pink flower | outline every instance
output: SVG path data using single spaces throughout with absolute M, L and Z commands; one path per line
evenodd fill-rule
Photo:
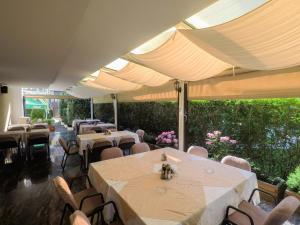
M 175 134 L 175 131 L 173 131 L 169 132 L 173 135 Z
M 231 141 L 230 139 L 230 143 L 233 144 L 237 144 L 237 141 L 232 139 Z
M 167 143 L 172 143 L 172 140 L 171 139 L 167 139 L 166 142 Z
M 173 137 L 171 136 L 173 135 L 169 134 L 168 133 L 167 138 L 171 139 Z
M 231 139 L 227 136 L 223 136 L 225 137 L 220 137 L 220 142 L 227 142 Z
M 206 144 L 207 145 L 211 145 L 214 144 L 210 141 L 207 141 Z
M 216 136 L 212 133 L 207 133 L 207 137 L 210 138 L 214 138 Z
M 219 131 L 215 131 L 213 132 L 215 136 L 220 136 L 222 133 Z
M 176 139 L 173 140 L 174 143 L 178 143 L 178 140 Z

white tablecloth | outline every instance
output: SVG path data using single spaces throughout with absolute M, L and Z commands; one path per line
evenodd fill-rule
M 139 138 L 137 134 L 129 131 L 115 131 L 117 132 L 113 132 L 109 135 L 104 135 L 104 133 L 85 134 L 81 135 L 77 135 L 77 138 L 79 146 L 79 154 L 82 155 L 85 153 L 85 166 L 87 169 L 88 165 L 88 151 L 85 151 L 88 147 L 86 146 L 90 145 L 92 148 L 92 146 L 96 140 L 105 139 L 113 143 L 114 140 L 117 144 L 118 145 L 121 138 L 128 137 L 132 137 L 135 139 L 135 143 L 139 143 L 140 142 Z
M 98 119 L 92 119 L 94 120 L 89 119 L 85 120 L 80 119 L 76 119 L 72 121 L 72 127 L 75 128 L 76 128 L 77 124 L 81 122 L 100 122 L 100 120 Z
M 85 134 L 81 135 L 77 135 L 77 137 L 79 145 L 79 152 L 82 156 L 84 150 L 87 150 L 87 145 L 90 145 L 92 148 L 92 146 L 96 140 L 103 139 L 105 139 L 111 141 L 111 142 L 116 141 L 117 145 L 122 137 L 132 137 L 134 138 L 136 143 L 140 143 L 139 138 L 137 134 L 129 131 L 115 131 L 117 132 L 113 132 L 109 135 L 104 135 L 104 133 Z
M 226 207 L 229 205 L 237 206 L 243 200 L 248 199 L 252 190 L 257 187 L 257 180 L 255 174 L 203 158 L 191 155 L 171 148 L 167 148 L 149 152 L 93 163 L 90 166 L 88 174 L 93 185 L 97 191 L 103 193 L 106 199 L 116 201 L 120 216 L 124 224 L 145 225 L 179 225 L 183 224 L 188 225 L 219 225 L 224 218 Z M 168 159 L 167 163 L 171 164 L 176 171 L 175 176 L 170 180 L 161 180 L 159 171 L 163 162 L 160 161 L 162 152 L 167 153 Z M 259 202 L 259 197 L 257 194 L 255 201 Z
M 102 123 L 94 125 L 92 124 L 84 124 L 80 125 L 79 132 L 79 134 L 82 134 L 84 131 L 94 129 L 92 128 L 96 128 L 98 127 L 104 129 L 110 127 L 115 127 L 115 124 L 109 123 Z

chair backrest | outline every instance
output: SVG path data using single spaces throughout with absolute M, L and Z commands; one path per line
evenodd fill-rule
M 33 129 L 47 129 L 47 126 L 42 124 L 37 124 L 35 125 L 34 125 L 30 128 Z
M 92 150 L 103 150 L 103 149 L 112 147 L 112 143 L 109 141 L 105 139 L 99 139 L 101 140 L 96 140 L 93 145 L 92 148 Z
M 299 200 L 296 197 L 290 196 L 282 200 L 269 214 L 264 224 L 265 225 L 281 225 L 290 218 L 297 209 L 298 208 L 300 204 Z
M 28 139 L 28 143 L 29 145 L 38 144 L 49 144 L 49 135 L 46 133 L 30 133 L 28 136 L 27 141 Z
M 233 156 L 228 155 L 230 156 L 225 156 L 221 161 L 221 163 L 235 167 L 248 171 L 251 171 L 251 167 L 250 163 L 246 160 L 245 159 Z
M 143 142 L 144 134 L 145 136 L 145 131 L 141 129 L 137 129 L 139 130 L 136 130 L 136 134 L 138 135 L 141 142 Z
M 150 148 L 148 144 L 146 143 L 138 143 L 134 144 L 131 148 L 131 150 L 133 154 L 141 153 L 150 151 Z
M 123 156 L 123 152 L 120 148 L 116 147 L 110 147 L 112 148 L 107 148 L 102 151 L 101 156 L 101 160 L 105 160 L 121 157 Z
M 59 142 L 65 152 L 68 152 L 69 150 L 69 148 L 67 142 L 64 138 L 60 137 L 59 140 Z
M 6 130 L 11 131 L 25 131 L 25 127 L 23 126 L 13 126 L 15 127 L 10 127 Z
M 84 130 L 83 129 L 82 134 L 91 134 L 96 133 L 96 131 L 91 129 L 87 129 L 89 130 Z
M 208 152 L 206 148 L 199 146 L 190 146 L 188 150 L 187 149 L 187 153 L 195 155 L 206 158 L 208 158 Z
M 71 225 L 91 225 L 90 221 L 89 220 L 83 212 L 79 210 L 76 210 L 70 217 L 70 221 Z
M 79 209 L 79 207 L 68 185 L 66 181 L 62 177 L 58 176 L 57 177 L 53 179 L 53 182 L 57 192 L 60 197 L 64 202 L 65 204 L 69 204 L 74 210 Z
M 12 136 L 5 135 L 1 135 L 0 138 L 0 149 L 13 148 L 17 147 L 18 145 L 17 140 Z

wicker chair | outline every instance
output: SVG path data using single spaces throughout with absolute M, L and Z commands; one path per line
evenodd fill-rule
M 296 198 L 291 196 L 287 197 L 280 202 L 270 213 L 268 213 L 250 203 L 254 192 L 260 189 L 255 189 L 251 195 L 250 199 L 247 201 L 243 201 L 239 204 L 238 209 L 232 206 L 228 206 L 226 212 L 222 225 L 281 225 L 296 211 L 300 204 L 299 200 Z M 229 215 L 230 210 L 235 211 Z
M 225 156 L 221 161 L 221 163 L 242 169 L 247 171 L 251 171 L 251 166 L 249 162 L 247 160 L 233 156 L 232 156 L 228 155 L 230 156 Z
M 89 217 L 93 215 L 95 209 L 100 206 L 104 203 L 104 198 L 102 194 L 101 193 L 97 193 L 95 189 L 91 187 L 91 183 L 87 175 L 82 176 L 74 178 L 71 182 L 69 187 L 67 183 L 63 178 L 58 176 L 59 177 L 54 178 L 53 181 L 55 187 L 58 194 L 63 201 L 64 203 L 64 207 L 62 215 L 60 222 L 60 225 L 62 225 L 64 220 L 64 216 L 65 216 L 67 210 L 73 212 L 76 210 L 80 210 L 84 213 Z M 77 193 L 73 194 L 71 190 L 73 181 L 76 179 L 81 178 L 81 177 L 85 177 L 89 183 L 90 187 L 84 190 Z
M 145 131 L 141 129 L 137 129 L 139 130 L 136 130 L 136 134 L 137 134 L 140 140 L 140 142 L 143 142 L 144 140 Z
M 89 144 L 88 146 L 88 150 L 89 156 L 88 155 L 89 163 L 94 162 L 96 162 L 102 160 L 100 156 L 101 156 L 102 151 L 107 148 L 111 148 L 112 147 L 112 143 L 109 141 L 105 139 L 102 139 L 95 141 L 92 147 L 91 148 Z
M 124 155 L 128 155 L 130 154 L 130 150 L 131 148 L 135 143 L 135 139 L 132 137 L 124 137 L 120 139 L 118 147 L 123 150 L 124 154 Z
M 101 156 L 101 160 L 107 160 L 115 158 L 121 157 L 123 156 L 123 152 L 120 148 L 116 147 L 110 147 L 112 148 L 107 148 L 102 151 Z
M 33 146 L 34 148 L 34 145 L 40 145 L 42 144 L 47 147 L 47 158 L 50 159 L 50 151 L 49 138 L 49 134 L 45 133 L 31 133 L 27 138 L 27 154 L 28 160 L 31 160 L 31 151 Z
M 208 152 L 206 148 L 199 146 L 190 146 L 188 150 L 187 149 L 187 153 L 202 157 L 207 158 L 208 158 Z
M 138 143 L 134 144 L 131 148 L 131 150 L 132 154 L 136 154 L 150 151 L 150 148 L 148 144 L 146 143 Z
M 82 158 L 79 154 L 79 149 L 76 141 L 74 140 L 70 141 L 66 141 L 64 138 L 60 137 L 59 140 L 59 142 L 63 149 L 64 150 L 64 154 L 62 159 L 61 166 L 64 172 L 64 170 L 68 157 L 72 155 L 78 155 L 80 157 L 81 163 L 81 169 L 83 164 Z

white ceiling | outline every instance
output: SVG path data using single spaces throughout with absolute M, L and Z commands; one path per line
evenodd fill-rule
M 28 87 L 39 87 L 44 86 L 62 90 L 76 83 L 85 76 L 94 72 L 111 61 L 128 52 L 158 34 L 197 12 L 215 1 L 215 0 L 137 0 L 30 0 L 23 1 L 17 0 L 2 0 L 0 10 L 0 82 Z

